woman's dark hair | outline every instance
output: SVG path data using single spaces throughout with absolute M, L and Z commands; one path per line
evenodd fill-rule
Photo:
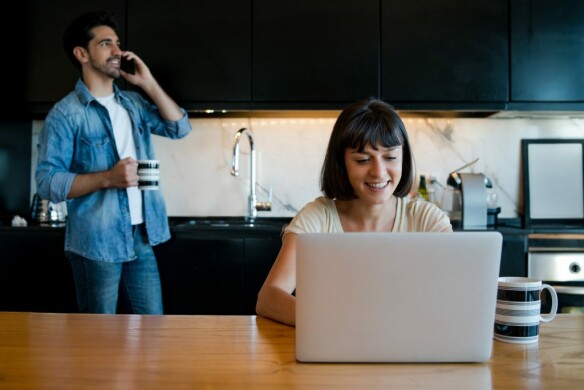
M 73 53 L 74 48 L 78 46 L 87 48 L 90 40 L 94 37 L 91 31 L 94 28 L 100 26 L 110 26 L 117 34 L 118 26 L 115 20 L 115 15 L 107 11 L 94 11 L 92 12 L 84 13 L 71 22 L 64 32 L 63 39 L 64 50 L 71 61 L 78 70 L 81 70 L 81 65 Z
M 343 109 L 334 126 L 329 141 L 321 173 L 321 190 L 329 199 L 348 200 L 357 199 L 348 177 L 345 162 L 345 148 L 353 148 L 363 152 L 365 146 L 370 145 L 374 148 L 380 146 L 385 147 L 402 146 L 403 160 L 401 179 L 396 188 L 394 194 L 399 197 L 404 197 L 411 191 L 414 181 L 414 161 L 405 126 L 393 107 L 379 99 L 369 98 L 351 104 Z

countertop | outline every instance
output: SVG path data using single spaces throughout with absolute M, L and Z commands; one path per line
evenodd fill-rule
M 195 216 L 191 217 L 169 217 L 169 224 L 171 231 L 206 230 L 224 230 L 228 229 L 235 230 L 261 230 L 280 231 L 284 225 L 291 221 L 292 217 L 260 217 L 250 220 L 243 216 Z M 64 230 L 67 222 L 46 222 L 28 221 L 27 227 L 17 227 L 11 226 L 11 221 L 5 218 L 0 220 L 0 231 L 15 230 Z
M 238 388 L 265 389 L 322 389 L 327 388 L 382 389 L 510 389 L 533 388 L 556 389 L 584 389 L 584 314 L 560 314 L 552 322 L 541 324 L 539 343 L 522 345 L 494 341 L 492 357 L 487 363 L 407 364 L 320 364 L 300 363 L 295 360 L 295 328 L 254 316 L 173 316 L 25 313 L 2 312 L 0 316 L 0 388 L 59 388 L 187 389 L 196 388 L 215 389 Z
M 248 230 L 269 231 L 280 230 L 283 226 L 291 221 L 292 217 L 259 217 L 255 219 L 255 224 L 249 225 L 246 217 L 242 216 L 183 216 L 179 217 L 169 217 L 169 224 L 172 232 L 180 231 L 215 230 Z M 497 230 L 504 234 L 584 234 L 584 226 L 580 227 L 571 225 L 561 226 L 556 226 L 552 225 L 548 226 L 523 228 L 520 218 L 510 218 L 508 219 L 500 219 L 497 226 L 488 226 L 485 230 Z M 0 231 L 4 230 L 21 229 L 42 230 L 47 229 L 54 230 L 65 229 L 65 222 L 53 223 L 39 223 L 35 221 L 29 222 L 28 227 L 12 227 L 9 218 L 0 219 Z M 454 231 L 461 231 L 460 226 L 453 224 Z

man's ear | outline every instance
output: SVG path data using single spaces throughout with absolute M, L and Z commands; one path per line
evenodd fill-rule
M 73 49 L 73 53 L 77 59 L 81 64 L 86 63 L 90 60 L 89 59 L 88 53 L 86 49 L 80 46 L 77 46 Z

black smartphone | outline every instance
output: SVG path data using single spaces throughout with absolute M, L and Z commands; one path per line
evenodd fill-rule
M 122 56 L 121 58 L 120 69 L 130 74 L 135 74 L 136 69 L 135 68 L 135 61 L 133 60 L 129 60 L 125 57 Z

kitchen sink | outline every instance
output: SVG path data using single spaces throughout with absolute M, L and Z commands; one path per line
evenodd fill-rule
M 245 230 L 249 229 L 268 230 L 281 230 L 285 224 L 289 223 L 290 218 L 261 217 L 251 220 L 245 217 L 196 217 L 192 218 L 184 218 L 173 220 L 171 217 L 171 225 L 174 229 L 181 230 L 218 230 L 222 229 L 231 230 Z

